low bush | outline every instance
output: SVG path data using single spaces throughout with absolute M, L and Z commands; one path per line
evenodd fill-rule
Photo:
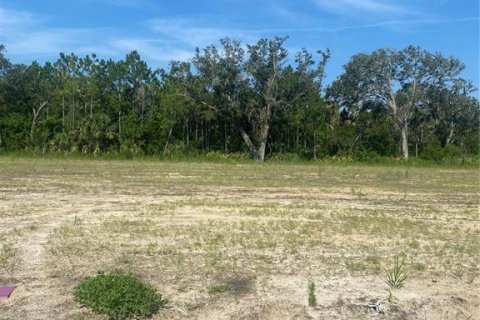
M 427 145 L 421 153 L 421 157 L 424 159 L 433 161 L 437 162 L 451 162 L 455 160 L 461 160 L 464 156 L 462 150 L 458 146 L 452 145 L 448 145 L 442 148 L 440 144 L 437 140 L 433 140 L 432 142 Z
M 152 316 L 158 309 L 166 304 L 166 300 L 151 286 L 144 283 L 132 275 L 114 271 L 109 273 L 100 273 L 92 277 L 88 277 L 74 289 L 74 297 L 76 301 L 93 310 L 95 313 L 107 315 L 112 319 L 145 318 Z

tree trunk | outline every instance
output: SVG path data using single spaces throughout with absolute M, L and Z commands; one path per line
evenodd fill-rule
M 169 130 L 169 131 L 166 142 L 164 147 L 163 154 L 164 155 L 165 155 L 168 149 L 169 142 L 171 138 L 173 130 L 173 126 L 175 125 L 172 124 Z
M 32 123 L 30 131 L 30 139 L 33 144 L 35 128 L 38 117 L 43 108 L 47 105 L 49 101 L 47 100 L 43 102 L 37 109 L 33 108 L 33 112 Z
M 73 97 L 72 112 L 72 126 L 71 131 L 72 129 L 75 130 L 75 97 Z
M 258 152 L 255 146 L 248 135 L 243 128 L 240 128 L 240 133 L 243 139 L 247 145 L 251 153 L 253 158 L 255 161 L 259 161 L 260 159 L 259 153 Z
M 240 127 L 240 133 L 243 139 L 247 145 L 251 153 L 254 160 L 257 161 L 263 162 L 265 158 L 265 153 L 267 142 L 268 135 L 269 131 L 269 125 L 265 124 L 261 129 L 259 140 L 259 144 L 258 149 L 255 145 L 251 140 L 249 135 L 246 133 L 244 129 Z
M 260 144 L 258 149 L 259 161 L 263 162 L 265 158 L 265 152 L 267 141 L 269 129 L 269 125 L 267 124 L 266 123 L 262 129 L 260 136 L 260 140 L 259 142 Z
M 75 96 L 73 97 L 72 112 L 72 128 L 74 132 L 75 130 L 75 112 L 76 114 L 75 109 Z
M 210 150 L 210 132 L 208 126 L 208 121 L 206 121 L 205 124 L 205 151 L 206 149 L 208 153 Z
M 295 142 L 294 148 L 296 152 L 298 151 L 299 139 L 299 126 L 296 126 Z
M 202 153 L 206 152 L 205 151 L 205 127 L 204 122 L 202 119 L 201 127 L 201 131 L 202 147 Z
M 453 122 L 450 123 L 450 128 L 448 137 L 446 138 L 445 145 L 446 146 L 450 144 L 452 140 L 454 134 L 454 130 L 455 126 Z
M 119 139 L 120 141 L 121 131 L 121 111 L 119 111 L 118 116 L 118 131 Z
M 227 125 L 228 124 L 224 123 L 224 150 L 225 154 L 228 154 L 228 142 L 229 138 L 227 132 Z
M 198 142 L 198 122 L 195 118 L 195 142 Z
M 183 140 L 186 146 L 188 147 L 189 145 L 189 127 L 188 118 L 184 118 L 183 125 Z
M 402 125 L 401 131 L 401 135 L 402 151 L 404 159 L 408 160 L 409 156 L 408 143 L 408 126 L 406 123 Z
M 183 133 L 182 131 L 183 135 L 183 141 L 186 146 L 186 118 L 184 118 L 183 121 L 182 129 Z
M 65 132 L 65 98 L 63 94 L 62 96 L 62 120 L 63 132 Z
M 190 137 L 189 134 L 189 120 L 187 117 L 186 122 L 186 145 L 188 148 L 189 144 Z
M 122 108 L 120 103 L 121 99 L 120 92 L 118 92 L 118 104 L 119 108 L 118 115 L 118 137 L 119 143 L 121 140 L 121 114 Z

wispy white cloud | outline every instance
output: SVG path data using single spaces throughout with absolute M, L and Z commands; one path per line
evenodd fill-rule
M 148 22 L 151 29 L 154 33 L 172 41 L 194 47 L 198 47 L 205 46 L 217 41 L 222 38 L 231 37 L 242 40 L 249 40 L 252 36 L 251 32 L 241 29 L 209 25 L 204 21 L 200 20 L 174 19 L 153 19 Z
M 28 12 L 21 11 L 15 10 L 8 10 L 0 7 L 0 31 L 7 31 L 11 28 L 19 28 L 17 27 L 24 28 L 29 27 L 38 23 L 45 19 L 39 15 L 35 15 Z
M 68 53 L 73 52 L 80 55 L 94 53 L 108 57 L 119 58 L 128 52 L 134 50 L 138 50 L 142 56 L 153 62 L 161 63 L 173 60 L 188 60 L 193 54 L 193 49 L 178 43 L 170 37 L 163 36 L 156 39 L 141 37 L 128 37 L 113 29 L 105 28 L 54 28 L 46 27 L 44 22 L 48 21 L 48 17 L 36 15 L 32 13 L 0 8 L 0 42 L 6 45 L 7 54 L 17 60 L 28 62 L 29 59 L 50 59 L 62 52 Z M 199 40 L 209 38 L 206 29 Z M 194 31 L 190 30 L 191 36 L 194 37 Z
M 382 28 L 399 26 L 412 28 L 420 26 L 458 23 L 475 21 L 479 21 L 479 16 L 472 16 L 470 17 L 465 17 L 455 18 L 443 17 L 419 19 L 388 20 L 386 20 L 371 23 L 359 24 L 343 25 L 332 27 L 317 27 L 295 28 L 280 28 L 264 29 L 250 30 L 251 33 L 269 34 L 288 33 L 286 34 L 305 33 L 333 33 L 352 30 L 365 29 Z M 404 27 L 402 30 L 406 30 Z
M 133 8 L 144 5 L 149 2 L 145 0 L 102 0 L 100 1 L 110 5 L 122 7 Z
M 306 22 L 311 20 L 309 16 L 308 15 L 301 12 L 295 10 L 290 7 L 287 7 L 284 3 L 277 1 L 271 1 L 268 6 L 268 8 L 269 12 L 281 18 L 290 22 L 293 22 L 297 24 L 302 22 Z
M 49 19 L 45 16 L 34 14 L 29 12 L 0 8 L 0 26 L 1 42 L 5 44 L 8 54 L 21 57 L 35 56 L 40 59 L 42 55 L 48 55 L 57 54 L 62 51 L 66 51 L 70 49 L 77 49 L 88 43 L 87 39 L 91 38 L 94 34 L 93 30 L 73 29 L 49 28 L 43 28 L 43 23 Z
M 11 10 L 0 7 L 0 41 L 6 45 L 8 55 L 22 61 L 29 59 L 49 59 L 61 52 L 74 52 L 80 55 L 94 52 L 102 56 L 117 58 L 123 57 L 128 51 L 137 50 L 149 61 L 159 64 L 173 60 L 187 60 L 193 55 L 195 47 L 205 47 L 227 36 L 240 40 L 244 43 L 251 43 L 262 37 L 277 35 L 285 35 L 327 33 L 337 33 L 358 29 L 391 28 L 399 32 L 424 26 L 475 21 L 479 20 L 478 16 L 458 18 L 439 17 L 415 18 L 398 15 L 394 20 L 387 19 L 355 24 L 326 23 L 314 27 L 247 28 L 235 28 L 226 22 L 222 23 L 200 18 L 195 19 L 163 18 L 152 19 L 145 22 L 140 32 L 109 28 L 54 28 L 48 27 L 51 17 L 36 14 L 29 12 Z M 382 0 L 335 0 L 327 4 L 326 0 L 311 0 L 334 9 L 341 4 L 346 4 L 350 11 L 362 4 L 371 12 L 401 12 L 404 8 Z M 298 19 L 295 12 L 291 12 L 279 3 L 273 13 L 293 20 Z M 133 2 L 129 0 L 120 0 L 125 4 Z
M 88 0 L 89 1 L 95 4 L 102 3 L 110 6 L 123 8 L 134 9 L 144 9 L 155 5 L 155 1 L 153 0 Z M 87 1 L 87 0 L 83 0 L 83 1 Z
M 188 60 L 194 55 L 192 50 L 183 49 L 173 46 L 167 41 L 152 39 L 130 38 L 114 38 L 108 42 L 108 47 L 118 52 L 128 52 L 133 50 L 137 50 L 146 58 L 150 61 L 167 62 L 174 60 L 181 60 L 183 61 Z
M 102 40 L 99 36 L 103 30 L 83 29 L 62 29 L 57 28 L 47 29 L 36 31 L 32 29 L 14 32 L 1 40 L 6 46 L 8 56 L 12 56 L 16 59 L 23 61 L 27 61 L 30 59 L 39 59 L 41 60 L 53 57 L 62 52 L 70 53 L 71 52 L 81 55 L 92 53 L 102 54 L 111 56 L 118 54 L 113 49 L 104 45 Z
M 8 52 L 13 55 L 26 57 L 31 56 L 49 56 L 58 54 L 60 52 L 74 52 L 80 54 L 92 53 L 91 49 L 98 49 L 97 53 L 107 52 L 111 53 L 97 46 L 93 47 L 96 32 L 94 30 L 78 29 L 47 29 L 39 31 L 27 30 L 23 32 L 19 32 L 15 33 L 15 37 L 8 37 L 6 43 Z
M 367 13 L 371 14 L 372 13 L 382 14 L 385 13 L 405 13 L 408 11 L 403 6 L 384 0 L 313 0 L 316 5 L 323 9 L 333 13 L 355 15 Z

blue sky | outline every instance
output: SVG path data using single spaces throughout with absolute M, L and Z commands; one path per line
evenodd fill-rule
M 0 0 L 0 42 L 6 45 L 8 58 L 17 63 L 29 63 L 33 60 L 43 61 L 54 61 L 60 52 L 82 55 L 94 52 L 102 58 L 118 59 L 136 48 L 151 67 L 166 67 L 170 60 L 185 60 L 191 57 L 196 46 L 202 47 L 214 43 L 222 37 L 229 36 L 250 43 L 262 37 L 271 37 L 277 35 L 289 35 L 287 46 L 292 53 L 303 47 L 312 50 L 330 48 L 332 55 L 327 71 L 327 83 L 338 76 L 352 55 L 359 52 L 368 52 L 381 47 L 401 49 L 410 44 L 460 58 L 468 66 L 463 75 L 479 88 L 479 0 L 254 0 L 178 0 L 174 1 L 142 0 Z

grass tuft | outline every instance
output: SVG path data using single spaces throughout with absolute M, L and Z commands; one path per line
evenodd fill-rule
M 395 289 L 404 287 L 406 281 L 408 276 L 408 270 L 405 263 L 405 256 L 400 257 L 395 255 L 393 266 L 389 269 L 385 269 L 387 277 L 387 283 L 390 289 Z
M 312 281 L 310 281 L 308 285 L 308 305 L 311 307 L 316 307 L 317 305 L 317 299 L 315 293 L 315 283 Z

